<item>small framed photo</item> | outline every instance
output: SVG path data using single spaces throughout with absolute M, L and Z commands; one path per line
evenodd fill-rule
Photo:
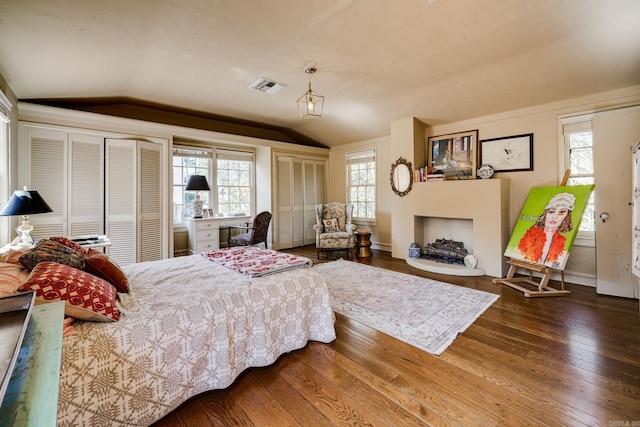
M 209 209 L 203 209 L 203 218 L 210 218 L 209 211 Z
M 479 150 L 479 161 L 480 165 L 488 164 L 497 172 L 533 171 L 533 133 L 525 134 L 484 140 L 480 141 Z
M 427 165 L 429 174 L 436 173 L 440 173 L 445 175 L 447 179 L 474 179 L 476 176 L 476 166 L 478 135 L 478 130 L 469 131 L 440 136 L 428 137 L 427 142 Z
M 214 213 L 212 208 L 208 208 L 207 210 L 209 218 L 214 218 Z

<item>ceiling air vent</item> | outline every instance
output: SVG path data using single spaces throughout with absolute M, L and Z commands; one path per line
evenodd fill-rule
M 274 94 L 280 91 L 286 87 L 286 84 L 276 82 L 265 78 L 260 78 L 252 84 L 249 87 L 269 94 Z

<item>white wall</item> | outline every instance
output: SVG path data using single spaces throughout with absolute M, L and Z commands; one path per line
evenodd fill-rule
M 421 122 L 412 117 L 402 119 L 392 122 L 388 140 L 379 139 L 373 144 L 383 155 L 378 157 L 378 207 L 381 219 L 375 231 L 379 242 L 383 242 L 385 247 L 390 247 L 393 239 L 390 227 L 397 197 L 391 190 L 388 177 L 391 163 L 401 156 L 412 162 L 414 167 L 425 166 L 426 137 L 478 129 L 480 140 L 530 133 L 534 133 L 534 171 L 499 173 L 495 177 L 510 179 L 510 229 L 513 229 L 530 187 L 556 185 L 561 181 L 564 171 L 561 143 L 562 137 L 559 122 L 560 117 L 604 111 L 631 105 L 640 105 L 640 86 L 623 89 L 555 103 L 530 107 L 501 114 L 492 115 L 445 125 L 432 125 Z M 332 148 L 330 155 L 330 195 L 335 198 L 344 197 L 345 180 L 344 173 L 344 154 L 349 148 L 370 145 L 370 140 Z M 571 275 L 571 266 L 575 265 L 576 273 L 589 276 L 595 274 L 592 266 L 581 262 L 581 248 L 575 248 L 566 270 Z M 593 250 L 586 249 L 588 258 Z
M 391 160 L 389 153 L 389 136 L 351 144 L 347 144 L 332 148 L 329 155 L 329 178 L 328 201 L 346 202 L 346 168 L 345 157 L 346 153 L 371 149 L 376 149 L 376 182 L 378 183 L 376 191 L 377 203 L 377 218 L 375 223 L 367 225 L 372 229 L 371 239 L 373 248 L 391 251 L 391 229 L 392 199 L 393 193 L 389 184 L 389 178 L 391 165 L 396 159 Z

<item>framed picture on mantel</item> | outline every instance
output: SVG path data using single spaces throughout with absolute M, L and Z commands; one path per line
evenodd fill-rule
M 533 133 L 527 134 L 484 140 L 480 141 L 479 151 L 480 165 L 488 164 L 497 172 L 533 171 Z
M 471 131 L 463 132 L 439 136 L 428 137 L 427 144 L 427 165 L 430 174 L 435 173 L 441 173 L 445 175 L 447 180 L 466 179 L 476 179 L 476 154 L 478 139 L 478 130 Z

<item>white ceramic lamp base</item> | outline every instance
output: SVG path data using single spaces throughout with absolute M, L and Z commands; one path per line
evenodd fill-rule
M 193 218 L 202 218 L 203 216 L 203 201 L 199 199 L 196 199 L 192 201 L 192 212 Z

